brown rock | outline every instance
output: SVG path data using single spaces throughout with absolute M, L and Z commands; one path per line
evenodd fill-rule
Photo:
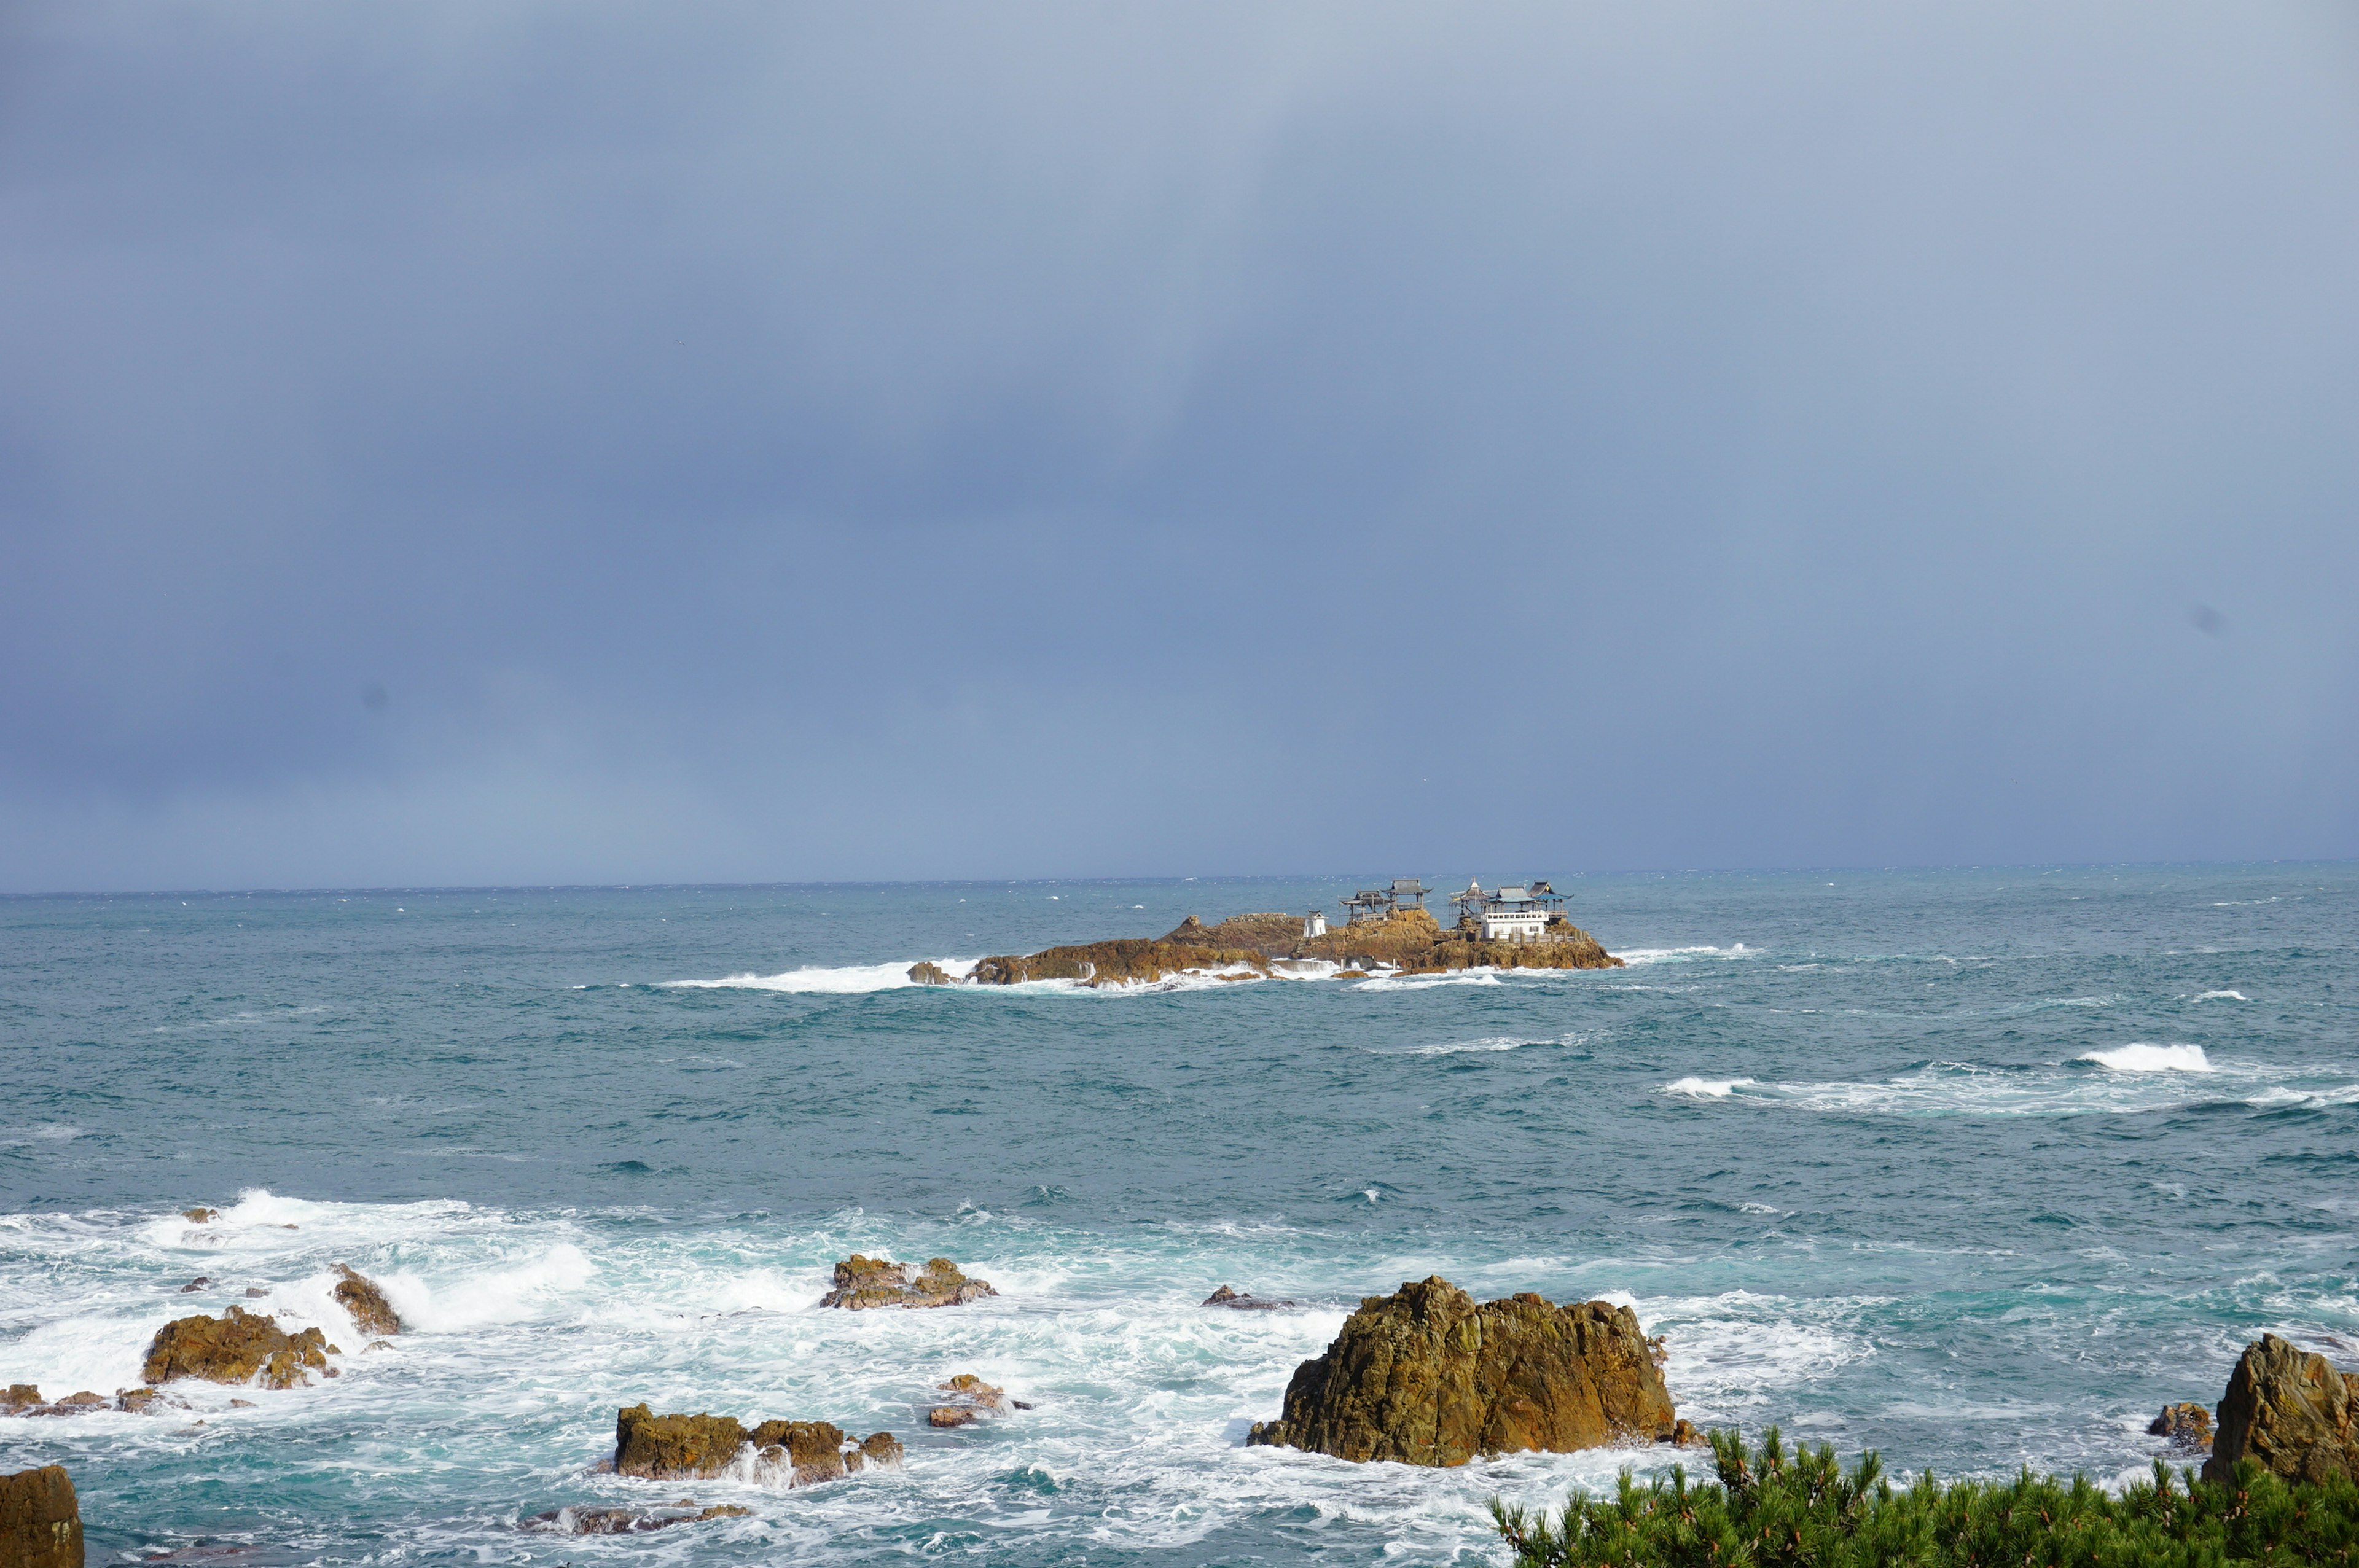
M 834 1266 L 834 1289 L 823 1296 L 819 1305 L 851 1310 L 938 1307 L 965 1303 L 998 1293 L 988 1282 L 966 1277 L 950 1259 L 930 1259 L 921 1271 L 912 1265 L 855 1254 Z
M 948 973 L 939 966 L 929 961 L 920 961 L 908 969 L 908 979 L 913 982 L 921 985 L 942 986 L 955 983 Z
M 1366 1297 L 1323 1355 L 1300 1365 L 1288 1386 L 1280 1420 L 1254 1426 L 1249 1443 L 1286 1444 L 1358 1461 L 1384 1459 L 1430 1465 L 1457 1465 L 1476 1456 L 1524 1450 L 1563 1452 L 1622 1442 L 1657 1440 L 1675 1433 L 1676 1412 L 1631 1309 L 1597 1302 L 1556 1306 L 1530 1292 L 1478 1305 L 1462 1291 L 1438 1276 L 1406 1284 L 1391 1297 Z
M 180 1293 L 189 1293 L 201 1291 L 208 1287 L 212 1282 L 209 1278 L 200 1276 L 180 1288 Z
M 793 1485 L 809 1485 L 846 1476 L 870 1462 L 899 1461 L 900 1446 L 889 1433 L 878 1433 L 847 1454 L 845 1433 L 832 1423 L 780 1421 L 762 1422 L 749 1432 L 734 1417 L 675 1414 L 657 1416 L 646 1403 L 618 1411 L 614 1471 L 622 1475 L 663 1479 L 715 1477 L 731 1468 L 749 1444 L 761 1463 L 791 1465 Z
M 1217 947 L 1193 942 L 1123 938 L 1090 944 L 1053 947 L 1029 956 L 995 956 L 980 959 L 970 973 L 973 984 L 1012 984 L 1051 979 L 1074 979 L 1096 988 L 1125 984 L 1150 984 L 1173 975 L 1245 967 L 1266 974 L 1271 960 L 1258 949 Z
M 266 1298 L 272 1293 L 268 1288 L 256 1286 L 250 1286 L 245 1288 L 244 1294 L 248 1299 L 260 1299 Z
M 2359 1376 L 2339 1372 L 2321 1356 L 2306 1353 L 2274 1334 L 2246 1346 L 2230 1379 L 2219 1407 L 2216 1437 L 2201 1475 L 2206 1481 L 2230 1481 L 2237 1459 L 2249 1456 L 2286 1479 L 2320 1482 L 2337 1476 L 2359 1479 Z
M 212 1208 L 200 1206 L 183 1210 L 183 1217 L 193 1223 L 200 1224 L 209 1224 L 220 1218 L 220 1211 Z
M 49 1465 L 0 1477 L 0 1564 L 7 1568 L 84 1568 L 84 1547 L 76 1496 L 69 1475 L 61 1465 Z
M 150 1387 L 180 1378 L 193 1377 L 222 1383 L 243 1384 L 258 1379 L 265 1388 L 284 1389 L 309 1385 L 308 1370 L 326 1368 L 325 1339 L 321 1330 L 313 1326 L 291 1336 L 281 1330 L 268 1314 L 249 1314 L 233 1304 L 219 1320 L 202 1314 L 172 1321 L 158 1331 L 149 1347 L 141 1376 Z
M 901 1465 L 904 1454 L 904 1445 L 890 1432 L 878 1432 L 869 1435 L 860 1445 L 860 1451 L 868 1465 L 897 1468 Z
M 1679 1446 L 1693 1446 L 1703 1441 L 1690 1421 L 1681 1417 L 1675 1422 L 1669 1434 L 1659 1440 Z
M 980 1412 L 971 1407 L 960 1406 L 946 1406 L 932 1408 L 929 1412 L 929 1423 L 935 1428 L 955 1428 L 973 1423 L 980 1418 Z
M 749 1437 L 763 1458 L 771 1463 L 790 1463 L 794 1485 L 806 1486 L 843 1476 L 855 1467 L 846 1464 L 846 1433 L 831 1422 L 769 1421 L 758 1425 Z
M 2212 1414 L 2205 1407 L 2194 1402 L 2180 1402 L 2165 1406 L 2147 1429 L 2147 1434 L 2169 1437 L 2175 1447 L 2191 1450 L 2209 1450 L 2212 1445 Z
M 351 1314 L 358 1330 L 366 1336 L 386 1336 L 401 1333 L 402 1322 L 376 1283 L 341 1262 L 335 1269 L 341 1279 L 332 1291 L 332 1297 Z
M 0 1413 L 16 1413 L 45 1403 L 37 1385 L 27 1383 L 11 1384 L 5 1393 L 0 1393 Z
M 987 1384 L 974 1373 L 960 1373 L 938 1386 L 939 1390 L 951 1393 L 980 1409 L 996 1411 L 1003 1407 L 1005 1391 L 1002 1388 Z
M 119 1411 L 129 1413 L 143 1413 L 162 1409 L 168 1401 L 155 1390 L 147 1388 L 118 1390 L 114 1407 Z
M 618 1411 L 614 1470 L 621 1475 L 658 1478 L 707 1478 L 720 1475 L 734 1462 L 747 1438 L 736 1418 L 681 1414 L 656 1415 L 645 1402 Z

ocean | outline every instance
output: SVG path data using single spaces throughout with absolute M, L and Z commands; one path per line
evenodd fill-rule
M 1441 1472 L 1243 1445 L 1359 1298 L 1437 1272 L 1475 1293 L 1627 1302 L 1668 1346 L 1667 1383 L 1693 1422 L 1878 1450 L 1897 1471 L 2142 1473 L 2162 1447 L 2143 1428 L 2166 1400 L 2216 1401 L 2241 1345 L 2271 1328 L 2359 1367 L 2359 867 L 2336 865 L 1575 876 L 1556 885 L 1625 968 L 1351 981 L 1193 982 L 1139 991 L 908 986 L 906 968 L 1334 901 L 1372 878 L 200 894 L 0 899 L 0 1379 L 58 1395 L 135 1386 L 145 1345 L 167 1319 L 234 1303 L 327 1328 L 342 1376 L 283 1393 L 177 1383 L 166 1413 L 0 1419 L 0 1472 L 59 1461 L 78 1485 L 92 1563 L 875 1563 L 923 1557 L 1014 1564 L 1499 1561 L 1486 1501 L 1542 1503 L 1693 1458 L 1665 1448 L 1506 1457 Z M 903 1437 L 905 1466 L 810 1487 L 631 1480 L 603 1473 L 619 1405 L 821 1421 Z M 853 1251 L 953 1259 L 1000 1294 L 939 1312 L 819 1312 L 832 1260 Z M 530 1517 L 562 1506 L 644 1507 L 688 1497 L 751 1512 L 634 1538 L 555 1536 Z M 339 1262 L 382 1281 L 409 1331 L 369 1353 L 327 1293 Z M 969 1370 L 1034 1407 L 958 1431 L 926 1426 L 929 1390 Z M 1220 1284 L 1300 1303 L 1269 1314 L 1201 1307 Z

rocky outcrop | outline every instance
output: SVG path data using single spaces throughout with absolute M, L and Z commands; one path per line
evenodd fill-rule
M 309 1371 L 327 1368 L 326 1354 L 331 1348 L 319 1327 L 310 1327 L 290 1336 L 267 1314 L 254 1314 L 232 1305 L 220 1319 L 201 1315 L 173 1320 L 158 1332 L 148 1349 L 142 1372 L 143 1380 L 151 1386 L 183 1378 L 196 1378 L 219 1383 L 242 1384 L 258 1380 L 265 1388 L 278 1389 L 310 1386 Z
M 2207 1481 L 2230 1481 L 2238 1459 L 2249 1456 L 2288 1480 L 2320 1482 L 2338 1476 L 2359 1481 L 2359 1375 L 2341 1373 L 2322 1356 L 2307 1353 L 2272 1333 L 2247 1346 L 2232 1375 L 2218 1410 L 2217 1433 L 2202 1474 Z
M 906 975 L 911 982 L 921 985 L 943 986 L 955 983 L 947 971 L 930 961 L 921 961 L 910 967 Z
M 1055 947 L 1033 955 L 988 957 L 978 961 L 970 976 L 970 983 L 1004 985 L 1051 979 L 1073 979 L 1095 988 L 1126 984 L 1148 984 L 1180 974 L 1241 968 L 1266 974 L 1270 959 L 1257 950 L 1223 948 L 1192 944 L 1128 938 Z
M 2195 1402 L 2179 1402 L 2165 1406 L 2147 1429 L 2147 1435 L 2167 1437 L 2174 1448 L 2190 1451 L 2209 1451 L 2212 1444 L 2212 1412 Z
M 1302 941 L 1303 916 L 1277 911 L 1234 915 L 1208 927 L 1192 914 L 1160 940 L 1167 945 L 1196 946 L 1228 952 L 1256 952 L 1269 958 L 1290 957 Z
M 986 1383 L 974 1373 L 960 1373 L 938 1386 L 938 1390 L 951 1397 L 929 1411 L 929 1424 L 936 1428 L 953 1428 L 970 1424 L 986 1416 L 1000 1413 L 1006 1406 L 1005 1390 Z
M 0 1414 L 16 1414 L 41 1405 L 45 1402 L 37 1385 L 26 1383 L 11 1384 L 4 1393 L 0 1393 Z
M 661 1479 L 712 1478 L 732 1470 L 743 1457 L 772 1469 L 790 1469 L 791 1485 L 803 1486 L 838 1478 L 873 1465 L 897 1465 L 903 1447 L 891 1433 L 878 1432 L 853 1446 L 841 1429 L 825 1422 L 766 1421 L 747 1431 L 734 1417 L 678 1414 L 656 1415 L 647 1403 L 618 1410 L 614 1469 L 620 1475 Z
M 713 1505 L 696 1511 L 694 1503 L 684 1500 L 674 1509 L 645 1511 L 627 1509 L 565 1508 L 536 1515 L 525 1521 L 525 1528 L 570 1535 L 607 1535 L 645 1533 L 682 1524 L 704 1522 L 723 1518 L 749 1517 L 751 1509 L 738 1505 Z
M 376 1283 L 341 1262 L 335 1269 L 341 1279 L 332 1291 L 332 1297 L 350 1314 L 360 1334 L 381 1337 L 401 1333 L 402 1322 Z
M 929 1260 L 921 1270 L 913 1265 L 856 1254 L 834 1265 L 833 1288 L 821 1298 L 819 1306 L 849 1310 L 892 1308 L 926 1308 L 959 1304 L 998 1294 L 988 1282 L 965 1276 L 952 1260 L 940 1257 Z
M 75 1492 L 69 1474 L 62 1466 L 50 1465 L 0 1476 L 0 1568 L 84 1568 L 84 1546 Z
M 1200 1304 L 1208 1307 L 1223 1307 L 1235 1310 L 1256 1311 L 1290 1309 L 1298 1305 L 1293 1300 L 1264 1298 L 1235 1291 L 1224 1282 Z
M 1357 1461 L 1386 1459 L 1436 1466 L 1459 1465 L 1479 1455 L 1529 1450 L 1562 1452 L 1617 1444 L 1670 1440 L 1677 1413 L 1632 1310 L 1595 1301 L 1558 1306 L 1530 1292 L 1477 1305 L 1466 1292 L 1437 1276 L 1405 1285 L 1392 1296 L 1365 1298 L 1322 1356 L 1301 1364 L 1288 1385 L 1280 1419 L 1253 1426 L 1248 1443 L 1289 1445 Z
M 1540 940 L 1527 942 L 1484 942 L 1477 925 L 1469 918 L 1446 930 L 1422 908 L 1399 910 L 1384 919 L 1334 928 L 1322 936 L 1299 943 L 1295 950 L 1299 956 L 1322 958 L 1364 969 L 1371 961 L 1414 972 L 1440 972 L 1482 967 L 1511 968 L 1605 968 L 1624 966 L 1589 934 L 1560 917 L 1550 922 Z
M 200 1206 L 183 1210 L 183 1217 L 197 1225 L 209 1224 L 220 1218 L 220 1211 L 210 1207 Z

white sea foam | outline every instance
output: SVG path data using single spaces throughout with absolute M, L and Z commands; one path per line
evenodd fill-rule
M 1723 1099 L 1731 1097 L 1737 1088 L 1754 1086 L 1755 1080 L 1749 1077 L 1713 1080 L 1688 1076 L 1663 1086 L 1660 1092 L 1669 1095 L 1702 1099 Z
M 897 960 L 882 964 L 830 968 L 811 967 L 766 976 L 748 972 L 719 979 L 665 981 L 665 989 L 743 989 L 790 993 L 858 994 L 915 986 L 908 972 L 918 960 Z M 977 959 L 938 958 L 931 960 L 954 980 L 969 977 Z
M 2210 989 L 2199 993 L 2193 1000 L 2197 1001 L 2218 1000 L 2232 1000 L 2239 1001 L 2245 1001 L 2250 1000 L 2235 989 Z
M 1662 948 L 1630 948 L 1616 954 L 1629 966 L 1723 959 L 1751 958 L 1760 957 L 1760 949 L 1749 949 L 1742 942 L 1730 946 L 1695 946 Z
M 2130 1073 L 2179 1072 L 2207 1073 L 2214 1071 L 2201 1045 L 2134 1044 L 2110 1050 L 2090 1051 L 2078 1060 L 2095 1063 L 2114 1071 Z

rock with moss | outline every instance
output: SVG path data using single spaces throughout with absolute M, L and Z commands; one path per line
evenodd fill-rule
M 873 1464 L 898 1464 L 902 1447 L 890 1433 L 877 1433 L 853 1446 L 841 1428 L 825 1422 L 765 1421 L 749 1429 L 734 1417 L 704 1413 L 656 1415 L 645 1402 L 618 1411 L 614 1468 L 620 1475 L 658 1479 L 712 1478 L 729 1472 L 746 1460 L 758 1466 L 788 1471 L 791 1485 L 805 1486 L 842 1477 Z
M 2218 1408 L 2215 1437 L 2202 1473 L 2205 1480 L 2229 1481 L 2238 1460 L 2249 1456 L 2288 1481 L 2319 1483 L 2338 1479 L 2359 1482 L 2359 1375 L 2340 1372 L 2322 1356 L 2305 1352 L 2272 1333 L 2245 1348 Z
M 0 1476 L 0 1564 L 7 1568 L 84 1568 L 84 1545 L 76 1494 L 69 1473 L 61 1466 L 53 1465 Z
M 269 1314 L 248 1313 L 231 1305 L 221 1318 L 200 1315 L 173 1320 L 158 1331 L 149 1346 L 143 1368 L 142 1379 L 151 1387 L 185 1377 L 234 1385 L 258 1381 L 263 1387 L 280 1390 L 310 1385 L 310 1371 L 326 1369 L 329 1346 L 320 1328 L 310 1327 L 293 1335 L 286 1334 Z
M 963 1303 L 998 1294 L 987 1281 L 965 1276 L 952 1260 L 934 1257 L 922 1267 L 855 1253 L 833 1266 L 833 1288 L 820 1300 L 819 1306 L 846 1310 L 939 1307 Z
M 1677 1412 L 1632 1310 L 1597 1301 L 1557 1306 L 1530 1292 L 1479 1304 L 1463 1291 L 1437 1276 L 1406 1284 L 1392 1296 L 1365 1298 L 1324 1354 L 1300 1365 L 1288 1385 L 1280 1419 L 1253 1426 L 1250 1444 L 1288 1445 L 1356 1461 L 1385 1460 L 1435 1466 L 1462 1465 L 1475 1457 L 1527 1450 L 1566 1452 L 1620 1443 L 1668 1441 L 1676 1431 Z
M 339 1280 L 331 1293 L 353 1318 L 358 1331 L 365 1336 L 379 1336 L 399 1335 L 403 1326 L 399 1316 L 385 1296 L 379 1285 L 344 1264 L 335 1265 Z

